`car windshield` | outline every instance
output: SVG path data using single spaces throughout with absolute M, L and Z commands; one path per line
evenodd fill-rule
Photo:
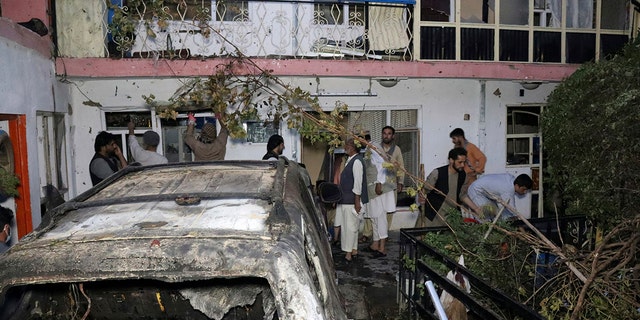
M 114 200 L 133 197 L 150 196 L 160 196 L 169 197 L 179 195 L 209 196 L 242 198 L 265 194 L 272 190 L 276 173 L 275 167 L 267 165 L 242 168 L 237 166 L 211 165 L 203 165 L 201 166 L 180 166 L 161 168 L 151 171 L 143 170 L 129 174 L 119 179 L 85 200 L 86 201 Z

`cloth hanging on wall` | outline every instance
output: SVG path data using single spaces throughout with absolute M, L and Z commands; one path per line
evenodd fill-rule
M 408 25 L 404 17 L 405 7 L 386 7 L 374 6 L 369 9 L 369 32 L 368 36 L 369 40 L 369 50 L 380 51 L 398 49 L 406 49 L 409 44 L 409 37 L 407 33 Z

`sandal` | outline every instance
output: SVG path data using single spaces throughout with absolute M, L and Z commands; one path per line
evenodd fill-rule
M 387 255 L 387 254 L 380 251 L 377 251 L 377 250 L 373 253 L 373 257 L 375 258 L 386 257 Z

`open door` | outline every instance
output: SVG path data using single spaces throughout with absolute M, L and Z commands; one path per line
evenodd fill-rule
M 32 210 L 30 204 L 29 182 L 26 133 L 26 119 L 25 115 L 4 115 L 0 114 L 0 121 L 3 132 L 0 136 L 0 164 L 3 168 L 8 169 L 15 173 L 20 180 L 18 188 L 19 197 L 14 197 L 15 207 L 8 207 L 14 211 L 16 223 L 18 238 L 22 237 L 33 230 L 32 217 Z

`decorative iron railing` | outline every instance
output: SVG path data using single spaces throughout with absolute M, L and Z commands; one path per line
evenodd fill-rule
M 475 274 L 421 239 L 428 233 L 435 232 L 448 232 L 448 228 L 442 227 L 422 228 L 402 229 L 400 237 L 400 255 L 398 279 L 398 300 L 406 308 L 412 319 L 438 319 L 436 312 L 436 306 L 425 291 L 425 284 L 428 280 L 433 282 L 440 291 L 446 291 L 465 305 L 471 318 L 478 319 L 544 319 L 538 313 L 497 288 L 495 288 Z M 593 224 L 583 216 L 565 216 L 567 217 L 530 219 L 529 222 L 556 245 L 569 244 L 579 249 L 588 249 L 593 247 L 595 232 Z M 435 263 L 444 264 L 449 270 L 454 270 L 468 279 L 471 289 L 471 293 L 460 287 L 440 273 Z M 536 258 L 540 266 L 535 270 L 537 278 L 544 278 L 555 260 L 555 256 L 548 253 L 540 253 Z M 525 224 L 518 221 L 513 224 L 531 232 Z M 478 297 L 483 297 L 484 301 Z
M 409 61 L 414 59 L 411 47 L 413 41 L 412 22 L 413 5 L 401 3 L 371 3 L 363 1 L 342 2 L 318 1 L 254 1 L 170 0 L 162 1 L 140 0 L 106 0 L 109 5 L 105 13 L 107 28 L 106 40 L 108 53 L 110 57 L 175 58 L 179 59 L 242 55 L 253 57 L 286 58 L 307 58 L 397 60 Z

